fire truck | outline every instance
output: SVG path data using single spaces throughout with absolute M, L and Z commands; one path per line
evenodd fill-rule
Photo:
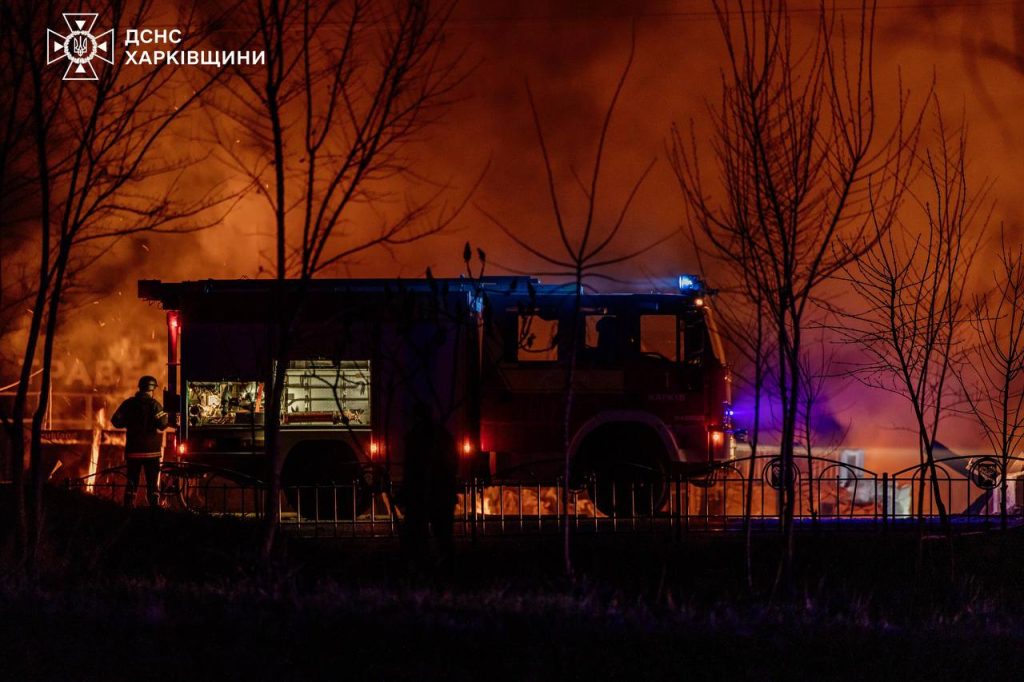
M 681 276 L 673 293 L 586 293 L 524 277 L 486 277 L 479 279 L 348 279 L 280 282 L 267 280 L 139 281 L 139 295 L 167 310 L 168 383 L 163 402 L 177 428 L 177 458 L 263 477 L 266 470 L 264 442 L 269 379 L 283 361 L 284 390 L 279 418 L 284 488 L 385 477 L 400 484 L 408 433 L 417 404 L 428 406 L 454 436 L 461 456 L 460 476 L 491 480 L 552 481 L 562 474 L 567 442 L 573 485 L 588 485 L 599 511 L 611 513 L 626 486 L 652 509 L 664 504 L 670 476 L 705 473 L 711 463 L 733 457 L 729 372 L 714 321 L 710 292 L 696 276 Z M 278 348 L 281 310 L 288 310 L 287 349 Z

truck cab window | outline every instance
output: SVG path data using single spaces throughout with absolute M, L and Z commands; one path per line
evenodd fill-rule
M 655 314 L 653 315 L 642 315 L 640 319 L 640 340 L 641 352 L 642 356 L 658 358 L 671 362 L 678 362 L 683 340 L 679 332 L 679 323 L 675 315 Z
M 516 360 L 520 362 L 554 362 L 558 360 L 558 319 L 548 320 L 536 315 L 520 315 L 518 319 Z
M 622 318 L 614 315 L 602 315 L 597 314 L 585 316 L 585 330 L 584 359 L 587 363 L 600 367 L 622 367 L 627 347 L 626 331 Z

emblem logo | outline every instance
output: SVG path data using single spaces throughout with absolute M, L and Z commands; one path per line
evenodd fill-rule
M 63 35 L 51 29 L 47 30 L 47 65 L 66 58 L 69 63 L 62 80 L 97 80 L 98 76 L 92 62 L 94 58 L 113 65 L 114 41 L 114 33 L 113 28 L 96 36 L 91 32 L 98 18 L 98 13 L 63 13 L 64 20 L 69 30 L 68 36 Z

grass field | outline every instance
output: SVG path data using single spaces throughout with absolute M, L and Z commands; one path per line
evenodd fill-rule
M 1024 539 L 1019 532 L 976 534 L 926 540 L 918 563 L 918 541 L 914 532 L 862 533 L 803 532 L 797 540 L 797 593 L 785 601 L 769 598 L 778 542 L 775 535 L 758 536 L 755 548 L 757 585 L 753 595 L 745 588 L 741 537 L 692 535 L 679 542 L 657 535 L 582 536 L 575 544 L 576 579 L 562 578 L 559 537 L 496 538 L 460 545 L 454 564 L 430 575 L 410 575 L 393 540 L 327 541 L 287 539 L 270 569 L 255 561 L 257 527 L 225 520 L 123 509 L 54 491 L 39 578 L 29 582 L 7 567 L 0 583 L 0 677 L 7 679 L 97 680 L 280 679 L 938 679 L 1017 678 L 1024 669 L 1024 582 L 1020 578 Z

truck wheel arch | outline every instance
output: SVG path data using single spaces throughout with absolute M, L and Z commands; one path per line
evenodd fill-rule
M 588 436 L 601 426 L 612 424 L 631 424 L 651 430 L 660 440 L 664 448 L 664 452 L 667 459 L 666 464 L 672 461 L 680 461 L 678 444 L 675 438 L 664 422 L 653 414 L 640 410 L 612 410 L 602 412 L 590 418 L 576 431 L 570 444 L 570 459 L 575 460 Z
M 316 518 L 322 520 L 351 520 L 366 510 L 372 502 L 372 496 L 363 484 L 359 460 L 353 448 L 342 440 L 311 439 L 298 442 L 289 449 L 285 458 L 281 475 L 284 497 L 296 513 L 305 518 Z
M 358 458 L 353 448 L 342 440 L 311 439 L 297 442 L 287 452 L 283 462 L 282 478 L 298 478 L 290 482 L 297 485 L 344 483 L 354 480 L 358 475 Z

